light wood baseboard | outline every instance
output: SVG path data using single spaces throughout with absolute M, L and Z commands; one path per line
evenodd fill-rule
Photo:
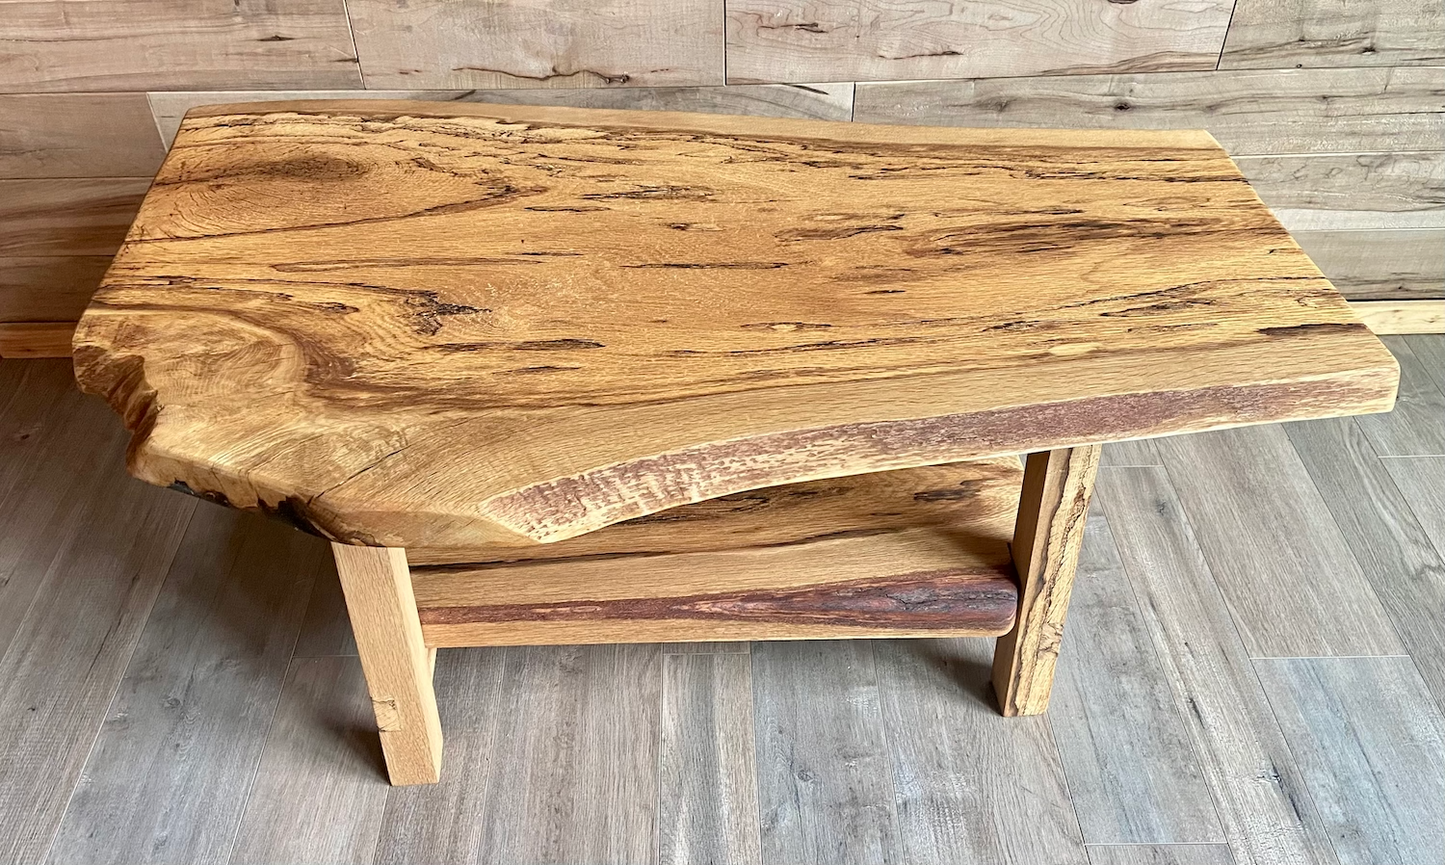
M 0 358 L 52 358 L 69 357 L 71 353 L 71 342 L 76 322 L 0 322 Z
M 1351 301 L 1350 305 L 1353 310 L 1368 327 L 1377 334 L 1402 334 L 1445 333 L 1445 299 L 1405 300 Z

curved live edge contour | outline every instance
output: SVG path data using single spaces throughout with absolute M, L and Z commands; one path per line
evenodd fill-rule
M 1207 133 L 940 129 L 661 113 L 370 101 L 218 105 L 191 112 L 74 339 L 80 385 L 110 400 L 135 435 L 129 463 L 136 476 L 237 506 L 273 511 L 334 540 L 373 545 L 467 549 L 553 543 L 661 510 L 755 488 L 1102 441 L 1391 408 L 1397 365 L 1260 202 Z

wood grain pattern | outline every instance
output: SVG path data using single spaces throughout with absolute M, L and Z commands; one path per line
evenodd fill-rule
M 70 352 L 67 343 L 74 330 L 74 324 L 70 322 L 0 322 L 0 358 L 56 358 L 68 356 Z
M 1403 651 L 1386 614 L 1332 519 L 1325 503 L 1281 427 L 1244 431 L 1228 431 L 1158 440 L 1157 445 L 1207 561 L 1252 657 L 1278 657 L 1397 654 Z M 1310 586 L 1309 591 L 1279 591 L 1281 585 Z
M 465 4 L 426 0 L 398 4 L 381 0 L 350 0 L 347 4 L 367 86 L 375 88 L 597 87 L 627 85 L 689 85 L 722 84 L 724 67 L 721 6 L 706 0 L 616 0 L 603 4 L 579 0 L 515 0 L 507 3 Z
M 1423 357 L 1414 353 L 1412 337 L 1406 336 L 1385 336 L 1384 342 L 1398 359 L 1401 371 L 1399 402 L 1395 411 L 1377 418 L 1360 418 L 1358 423 L 1380 457 L 1445 455 L 1445 385 L 1439 381 L 1440 372 L 1429 356 Z
M 1227 844 L 1191 844 L 1186 845 L 1090 845 L 1089 850 L 1089 865 L 1237 865 Z
M 1339 292 L 1351 300 L 1407 300 L 1445 297 L 1445 229 L 1423 229 L 1419 230 L 1392 230 L 1293 231 L 1292 235 Z
M 1332 838 L 1341 865 L 1372 865 L 1385 862 L 1418 863 L 1445 861 L 1445 721 L 1409 658 L 1344 659 L 1311 658 L 1258 661 L 1256 667 L 1291 749 L 1299 758 L 1302 774 Z
M 91 751 L 50 850 L 50 862 L 224 861 L 229 857 L 281 691 L 312 579 L 326 552 L 306 536 L 283 525 L 247 514 L 206 506 L 193 517 Z M 204 714 L 211 722 L 195 723 Z
M 1 30 L 6 48 L 0 56 L 0 91 L 109 91 L 231 86 L 272 87 L 298 86 L 361 87 L 343 0 L 241 0 L 220 4 L 197 0 L 173 0 L 162 5 L 138 0 L 89 0 L 85 2 L 52 2 L 48 0 L 17 0 L 6 2 Z
M 1099 446 L 1083 446 L 1029 454 L 1027 459 L 1017 522 L 1011 547 L 1020 589 L 1017 623 L 1009 633 L 999 639 L 994 656 L 992 680 L 999 706 L 1005 716 L 1040 714 L 1047 709 L 1078 557 L 1083 543 L 1085 521 L 1100 459 Z
M 0 95 L 0 178 L 143 176 L 153 174 L 160 165 L 165 152 L 144 93 L 50 94 Z
M 1338 66 L 1393 66 L 1414 63 L 1437 63 L 1445 59 L 1445 14 L 1434 0 L 1241 0 L 1235 6 L 1218 68 L 1227 69 Z
M 410 548 L 407 560 L 418 565 L 463 563 L 494 566 L 534 564 L 549 560 L 610 559 L 687 553 L 782 549 L 828 540 L 859 539 L 859 549 L 867 549 L 869 537 L 906 530 L 924 530 L 963 548 L 985 551 L 1009 540 L 1016 515 L 1024 469 L 1016 456 L 851 476 L 748 490 L 635 518 L 575 538 L 527 548 Z
M 1445 135 L 1445 106 L 1437 95 L 1445 85 L 1445 67 L 1402 67 L 1398 68 L 1273 70 L 1133 75 L 1082 75 L 858 85 L 854 118 L 860 121 L 991 127 L 1028 126 L 1133 129 L 1206 128 L 1233 155 L 1327 152 L 1438 150 Z
M 157 122 L 167 146 L 173 141 L 186 111 L 197 106 L 224 103 L 352 98 L 403 100 L 461 101 L 496 104 L 550 105 L 598 108 L 677 111 L 836 120 L 851 120 L 853 83 L 810 83 L 804 84 L 677 87 L 619 87 L 615 88 L 446 90 L 290 91 L 201 91 L 153 92 L 148 95 Z
M 1280 731 L 1224 600 L 1206 563 L 1164 470 L 1159 468 L 1113 468 L 1099 474 L 1099 497 L 1150 633 L 1213 796 L 1230 848 L 1237 862 L 1259 865 L 1338 865 L 1329 838 L 1308 795 L 1295 760 Z
M 656 645 L 535 647 L 444 652 L 438 668 L 438 687 L 448 698 L 449 757 L 447 777 L 440 785 L 392 791 L 374 862 L 388 864 L 409 862 L 588 863 L 626 865 L 656 861 L 658 751 L 662 677 L 660 653 Z M 469 815 L 459 823 L 455 814 Z
M 811 80 L 847 80 L 864 81 L 1070 73 L 1213 69 L 1229 22 L 1230 4 L 1209 0 L 1186 8 L 1160 4 L 1099 6 L 1071 0 L 1019 0 L 962 6 L 906 0 L 868 0 L 859 4 L 831 0 L 731 0 L 727 5 L 728 81 L 742 83 Z
M 378 773 L 382 757 L 373 728 L 374 720 L 359 662 L 353 657 L 323 657 L 293 660 L 284 684 L 229 861 L 235 865 L 302 861 L 311 865 L 344 865 L 370 861 L 377 844 L 389 788 L 379 782 Z
M 896 865 L 903 862 L 888 745 L 881 717 L 878 674 L 871 640 L 758 643 L 753 653 L 754 720 L 763 862 L 825 862 L 831 865 Z
M 1290 231 L 1307 230 L 1445 227 L 1445 153 L 1357 153 L 1242 157 L 1235 162 L 1263 200 Z
M 1203 772 L 1118 553 L 1105 516 L 1096 504 L 1090 511 L 1057 672 L 1049 718 L 1084 841 L 1091 845 L 1223 842 L 1224 836 Z
M 1286 427 L 1290 440 L 1324 499 L 1338 528 L 1432 692 L 1445 704 L 1445 621 L 1435 612 L 1445 608 L 1445 560 L 1430 539 L 1445 536 L 1445 518 L 1432 525 L 1410 505 L 1416 492 L 1437 484 L 1445 488 L 1445 462 L 1426 457 L 1417 462 L 1396 460 L 1381 461 L 1359 428 L 1351 419 L 1329 419 Z M 1394 466 L 1404 468 L 1392 481 Z
M 5 768 L 0 800 L 0 860 L 21 865 L 43 862 L 90 750 L 196 504 L 159 496 L 101 462 L 95 471 L 77 476 L 89 492 L 61 500 L 59 519 L 46 527 L 9 517 L 0 547 L 5 564 L 21 568 L 5 573 L 4 619 L 15 629 L 0 663 L 0 762 Z M 18 504 L 45 505 L 45 496 L 68 489 L 64 475 L 59 483 Z M 109 448 L 96 449 L 111 462 L 117 455 L 114 438 Z M 29 597 L 20 601 L 21 587 L 27 588 Z M 12 597 L 22 606 L 11 612 Z M 76 470 L 65 463 L 67 475 Z
M 1004 718 L 997 713 L 990 695 L 989 644 L 979 640 L 879 641 L 874 642 L 884 734 L 889 753 L 902 863 L 932 865 L 972 863 L 1084 865 L 1085 851 L 1072 807 L 1065 807 L 1067 786 L 1046 717 Z M 773 861 L 815 861 L 795 857 Z
M 510 645 L 652 641 L 795 639 L 853 636 L 1000 635 L 1012 627 L 1019 596 L 1004 542 L 964 541 L 924 532 L 900 531 L 867 538 L 824 540 L 799 546 L 594 560 L 582 559 L 498 567 L 446 566 L 417 569 L 414 578 L 424 637 L 430 646 Z
M 108 256 L 28 256 L 0 257 L 0 322 L 73 322 L 79 319 L 112 259 Z M 70 338 L 62 340 L 68 355 Z
M 1390 407 L 1394 363 L 1273 220 L 1219 149 L 1200 133 L 1052 133 L 902 129 L 811 121 L 536 108 L 377 102 L 214 108 L 187 121 L 130 238 L 77 335 L 77 375 L 122 412 L 138 435 L 130 466 L 139 476 L 242 506 L 278 510 L 336 540 L 430 547 L 553 542 L 666 508 L 753 488 L 1094 441 Z
M 750 657 L 737 654 L 664 655 L 658 786 L 658 862 L 665 865 L 714 862 L 735 865 L 761 865 L 760 837 L 755 758 Z
M 437 783 L 440 773 L 442 737 L 432 678 L 435 658 L 423 643 L 404 552 L 397 549 L 367 548 L 333 544 L 333 552 L 374 710 L 390 780 L 395 785 Z
M 116 252 L 138 210 L 150 182 L 150 178 L 92 178 L 70 179 L 0 180 L 0 256 L 111 256 Z
M 1364 324 L 1377 334 L 1432 334 L 1445 333 L 1445 299 L 1413 299 L 1409 300 L 1382 300 L 1352 301 L 1350 306 Z

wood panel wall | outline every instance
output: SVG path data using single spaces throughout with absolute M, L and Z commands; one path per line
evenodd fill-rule
M 709 111 L 881 122 L 998 126 L 1207 128 L 1229 149 L 1262 196 L 1341 290 L 1355 300 L 1445 299 L 1445 2 L 1423 0 L 970 0 L 405 0 L 0 0 L 0 354 L 58 347 L 100 277 L 186 108 L 213 102 L 329 96 L 430 99 Z

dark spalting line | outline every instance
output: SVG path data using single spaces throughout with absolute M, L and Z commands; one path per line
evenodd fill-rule
M 677 349 L 666 353 L 672 356 L 695 356 L 700 355 L 723 356 L 742 356 L 853 349 L 859 348 L 916 344 L 922 342 L 929 341 L 919 337 L 893 337 L 855 340 L 834 340 L 785 346 L 753 349 L 711 350 L 689 349 Z
M 960 501 L 965 501 L 977 497 L 988 485 L 980 481 L 967 480 L 959 482 L 957 486 L 952 488 L 920 491 L 913 493 L 914 500 L 922 502 Z
M 831 329 L 833 324 L 796 321 L 781 321 L 779 322 L 769 322 L 747 323 L 738 325 L 741 329 L 752 330 L 766 330 L 781 331 Z
M 542 264 L 537 261 L 504 257 L 398 257 L 394 258 L 365 258 L 316 260 L 303 262 L 273 263 L 267 265 L 270 269 L 285 273 L 304 273 L 323 272 L 361 268 L 395 268 L 473 266 L 532 266 Z M 523 252 L 518 255 L 535 255 L 540 254 Z
M 526 206 L 524 210 L 536 212 L 568 212 L 583 213 L 609 211 L 610 208 L 599 206 Z
M 775 237 L 781 242 L 797 242 L 811 240 L 839 240 L 871 233 L 901 231 L 906 230 L 900 225 L 864 225 L 818 229 L 797 229 L 775 232 Z
M 628 264 L 618 265 L 624 269 L 721 269 L 762 270 L 779 269 L 790 266 L 789 262 L 745 262 L 665 262 Z
M 561 338 L 545 340 L 525 340 L 512 342 L 500 341 L 457 343 L 444 343 L 428 347 L 433 349 L 448 352 L 522 351 L 552 351 L 585 350 L 604 348 L 604 344 L 596 341 L 578 338 Z
M 618 599 L 588 599 L 542 604 L 505 604 L 419 608 L 421 624 L 503 623 L 508 622 L 575 622 L 621 620 L 695 620 L 850 625 L 862 627 L 944 629 L 973 626 L 1007 628 L 1015 617 L 1019 594 L 1011 574 L 1003 571 L 979 572 L 954 570 L 922 572 L 813 585 L 792 589 L 725 592 L 667 597 L 641 597 Z
M 1257 329 L 1259 333 L 1272 337 L 1288 337 L 1307 336 L 1318 333 L 1339 333 L 1368 332 L 1370 328 L 1362 322 L 1333 322 L 1307 323 L 1289 326 L 1266 327 Z
M 582 367 L 572 366 L 540 365 L 538 366 L 533 366 L 492 371 L 494 375 L 525 375 L 573 371 L 580 369 Z
M 557 549 L 567 542 L 520 548 L 498 548 L 492 558 L 480 557 L 441 564 L 425 565 L 427 572 L 452 573 L 486 570 L 498 570 L 523 564 L 593 563 L 628 558 L 645 559 L 672 556 L 684 553 L 785 549 L 829 541 L 872 538 L 900 532 L 900 526 L 888 526 L 831 530 L 762 543 L 745 539 L 741 548 L 734 539 L 726 545 L 703 547 L 689 547 L 683 550 L 638 548 L 564 555 L 538 555 Z M 620 526 L 636 525 L 654 515 L 649 514 L 605 527 L 610 534 Z M 997 541 L 1001 561 L 1007 558 L 1007 548 L 1003 541 Z M 478 548 L 464 554 L 471 556 L 485 556 L 490 553 Z
M 403 303 L 409 310 L 413 326 L 418 333 L 430 336 L 439 332 L 442 326 L 441 319 L 445 317 L 491 313 L 491 309 L 441 301 L 437 293 L 432 291 L 418 291 L 404 298 Z

